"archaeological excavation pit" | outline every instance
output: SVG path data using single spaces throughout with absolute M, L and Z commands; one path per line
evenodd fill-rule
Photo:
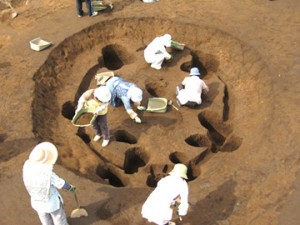
M 240 149 L 246 137 L 247 120 L 252 112 L 248 110 L 248 106 L 255 105 L 259 101 L 256 85 L 265 65 L 253 49 L 233 37 L 221 31 L 205 27 L 153 18 L 129 18 L 127 19 L 116 19 L 93 25 L 67 38 L 53 48 L 44 64 L 39 68 L 33 77 L 35 83 L 34 98 L 32 105 L 32 114 L 33 132 L 39 139 L 51 141 L 57 145 L 60 153 L 58 162 L 64 167 L 95 180 L 99 180 L 115 187 L 153 187 L 160 178 L 168 174 L 175 162 L 187 163 L 189 169 L 188 173 L 191 180 L 197 179 L 201 174 L 201 165 L 213 160 L 215 155 L 221 152 L 229 154 Z M 147 106 L 147 98 L 152 97 L 164 97 L 175 102 L 175 88 L 189 73 L 190 67 L 199 66 L 203 78 L 210 90 L 203 98 L 203 104 L 194 110 L 182 107 L 178 110 L 169 105 L 166 113 L 138 112 L 143 124 L 135 124 L 128 116 L 123 106 L 115 108 L 110 107 L 108 115 L 111 143 L 105 148 L 101 148 L 101 142 L 92 142 L 94 132 L 91 127 L 76 128 L 71 122 L 79 97 L 85 90 L 96 87 L 95 73 L 111 70 L 126 80 L 137 84 L 144 92 L 143 105 Z M 154 70 L 144 61 L 143 50 L 152 39 L 166 33 L 172 34 L 172 39 L 186 44 L 184 50 L 169 49 L 174 58 L 169 62 L 164 62 L 163 67 L 160 71 Z

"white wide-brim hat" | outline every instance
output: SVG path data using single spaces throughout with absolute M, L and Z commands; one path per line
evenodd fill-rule
M 53 144 L 49 142 L 43 142 L 35 146 L 31 153 L 30 152 L 29 159 L 30 161 L 39 163 L 44 164 L 54 165 L 58 157 L 58 153 L 57 149 L 54 144 Z
M 134 103 L 138 103 L 142 101 L 143 95 L 143 91 L 139 88 L 135 86 L 131 86 L 128 90 L 127 95 Z
M 188 179 L 187 174 L 187 168 L 184 164 L 178 163 L 177 165 L 176 163 L 172 171 L 168 173 L 171 175 L 175 175 L 181 177 L 185 179 Z

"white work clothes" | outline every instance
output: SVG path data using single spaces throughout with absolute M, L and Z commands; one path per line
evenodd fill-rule
M 38 163 L 27 160 L 24 164 L 23 169 L 23 180 L 26 188 L 28 192 L 31 197 L 31 204 L 32 208 L 38 212 L 43 213 L 51 213 L 57 210 L 61 207 L 63 200 L 57 189 L 63 188 L 65 181 L 57 176 L 52 170 L 54 166 L 45 164 Z
M 170 175 L 163 178 L 158 182 L 157 186 L 153 192 L 149 196 L 144 204 L 142 208 L 142 216 L 150 222 L 152 222 L 158 225 L 163 225 L 167 223 L 172 219 L 172 215 L 173 211 L 170 205 L 174 204 L 174 201 L 179 195 L 181 199 L 181 203 L 178 208 L 178 213 L 182 216 L 186 215 L 188 208 L 188 186 L 186 181 L 182 178 L 178 176 L 174 175 Z
M 184 89 L 179 90 L 177 97 L 177 98 L 181 105 L 183 105 L 187 103 L 188 101 L 195 102 L 198 104 L 201 104 L 202 102 L 201 95 L 203 90 L 208 91 L 209 89 L 208 87 L 203 80 L 202 80 L 197 76 L 191 76 L 184 78 L 184 80 L 182 81 L 182 85 L 184 85 Z
M 156 67 L 161 67 L 161 63 L 162 64 L 164 59 L 170 59 L 171 57 L 171 55 L 166 51 L 165 42 L 162 37 L 156 37 L 146 48 L 144 51 L 144 56 L 145 60 L 147 63 L 151 63 L 151 66 Z

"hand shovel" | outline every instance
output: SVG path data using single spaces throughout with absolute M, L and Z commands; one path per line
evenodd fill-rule
M 83 208 L 81 208 L 78 200 L 76 192 L 72 192 L 74 193 L 75 200 L 77 205 L 77 208 L 72 211 L 70 217 L 73 218 L 78 218 L 84 216 L 88 216 L 88 215 L 87 211 Z

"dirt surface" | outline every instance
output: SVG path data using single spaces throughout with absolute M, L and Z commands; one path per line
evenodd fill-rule
M 22 181 L 22 166 L 34 146 L 41 141 L 51 141 L 59 147 L 59 159 L 54 172 L 77 187 L 80 202 L 87 210 L 90 216 L 69 220 L 72 225 L 100 224 L 104 225 L 124 224 L 147 224 L 140 216 L 141 206 L 159 179 L 167 174 L 175 163 L 182 162 L 189 166 L 190 209 L 187 216 L 181 221 L 174 217 L 178 225 L 237 225 L 244 224 L 267 225 L 299 225 L 300 176 L 299 135 L 299 119 L 300 25 L 300 2 L 296 0 L 269 0 L 178 1 L 162 0 L 155 3 L 146 3 L 136 0 L 114 1 L 114 9 L 102 11 L 95 17 L 76 17 L 75 2 L 54 0 L 46 1 L 22 1 L 14 0 L 13 4 L 19 15 L 13 19 L 5 5 L 0 6 L 0 68 L 1 90 L 0 163 L 1 207 L 0 220 L 1 224 L 17 225 L 22 224 L 39 224 L 38 217 L 31 208 L 29 198 Z M 143 124 L 136 124 L 128 117 L 123 107 L 109 108 L 109 124 L 112 142 L 105 148 L 92 141 L 93 133 L 91 127 L 81 128 L 73 126 L 71 122 L 78 98 L 86 89 L 96 87 L 95 73 L 110 70 L 141 87 L 144 91 L 143 105 L 147 106 L 149 97 L 163 97 L 175 102 L 175 88 L 188 73 L 191 66 L 199 66 L 210 89 L 201 106 L 195 110 L 182 107 L 178 110 L 169 105 L 166 113 L 139 112 Z M 170 33 L 174 40 L 187 44 L 184 50 L 169 49 L 174 58 L 165 63 L 160 71 L 154 70 L 144 61 L 143 50 L 155 36 Z M 30 49 L 29 41 L 37 37 L 53 43 L 50 47 L 40 52 Z M 76 207 L 72 194 L 62 190 L 67 215 Z

